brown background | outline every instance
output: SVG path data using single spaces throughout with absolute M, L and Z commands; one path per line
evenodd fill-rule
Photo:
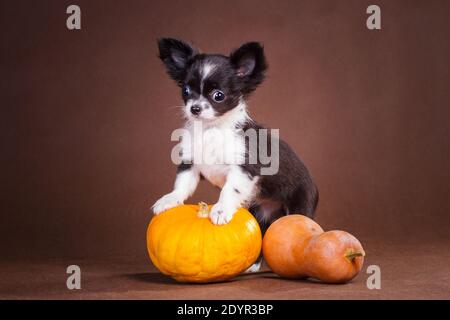
M 316 219 L 326 229 L 344 229 L 353 233 L 364 243 L 382 242 L 387 246 L 400 243 L 448 243 L 450 231 L 450 143 L 450 80 L 449 1 L 376 1 L 382 8 L 382 31 L 370 31 L 365 28 L 366 7 L 374 1 L 91 1 L 77 0 L 82 10 L 82 31 L 67 31 L 65 8 L 74 1 L 2 1 L 0 6 L 1 58 L 1 106 L 0 129 L 1 152 L 0 221 L 0 251 L 2 257 L 105 257 L 117 255 L 145 256 L 145 230 L 151 216 L 149 208 L 157 198 L 171 190 L 176 170 L 170 160 L 172 130 L 181 126 L 179 90 L 167 76 L 157 56 L 156 39 L 161 36 L 175 36 L 192 42 L 204 51 L 226 53 L 248 40 L 263 41 L 270 66 L 267 80 L 248 102 L 253 117 L 268 126 L 280 129 L 281 136 L 298 152 L 310 169 L 320 189 L 320 201 Z M 218 192 L 204 182 L 192 200 L 216 201 Z

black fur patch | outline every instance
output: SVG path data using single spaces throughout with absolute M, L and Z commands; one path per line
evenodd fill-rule
M 247 43 L 232 52 L 229 57 L 218 54 L 198 54 L 196 49 L 182 41 L 170 38 L 164 38 L 159 40 L 159 57 L 165 64 L 168 74 L 181 86 L 189 86 L 190 90 L 189 95 L 181 95 L 185 102 L 190 99 L 198 99 L 201 95 L 207 99 L 215 111 L 217 117 L 236 107 L 239 103 L 240 99 L 249 95 L 264 79 L 267 66 L 262 45 L 256 42 Z M 222 102 L 217 102 L 212 99 L 212 94 L 215 90 L 220 90 L 225 94 L 225 98 Z M 213 71 L 203 80 L 201 72 L 206 64 L 214 66 Z
M 179 85 L 182 85 L 186 74 L 186 69 L 188 65 L 190 59 L 197 54 L 197 50 L 192 47 L 188 44 L 182 41 L 171 38 L 163 38 L 158 40 L 159 53 L 159 57 L 164 63 L 171 78 L 175 80 Z
M 192 168 L 192 164 L 190 163 L 186 163 L 182 162 L 184 163 L 179 164 L 177 168 L 177 173 L 178 173 L 188 170 Z
M 231 53 L 230 58 L 231 63 L 236 71 L 236 75 L 238 76 L 240 90 L 246 95 L 254 91 L 259 84 L 264 80 L 267 63 L 264 55 L 264 51 L 262 45 L 256 42 L 250 42 L 243 45 L 239 48 Z
M 258 185 L 259 193 L 256 198 L 268 200 L 275 202 L 279 202 L 284 214 L 302 214 L 307 216 L 313 218 L 318 201 L 318 190 L 311 177 L 308 170 L 304 164 L 292 150 L 287 143 L 280 139 L 279 142 L 279 171 L 274 175 L 260 175 L 261 168 L 268 165 L 262 165 L 259 161 L 255 164 L 250 164 L 249 157 L 248 141 L 246 138 L 246 162 L 240 166 L 244 171 L 252 177 L 258 176 Z M 264 128 L 253 121 L 249 121 L 241 127 L 243 133 L 249 129 L 254 129 L 257 131 Z M 267 142 L 270 142 L 271 138 L 269 129 L 268 134 Z M 259 137 L 258 135 L 257 151 L 259 155 Z M 270 143 L 267 148 L 270 155 Z
M 183 97 L 185 103 L 190 99 L 198 99 L 201 95 L 206 98 L 214 110 L 217 116 L 219 116 L 236 107 L 242 94 L 236 82 L 237 78 L 231 65 L 227 57 L 220 55 L 208 55 L 200 54 L 195 56 L 187 71 L 185 80 L 184 82 L 190 87 L 191 91 L 190 95 Z M 221 90 L 225 95 L 225 100 L 219 103 L 213 100 L 212 95 L 215 90 Z M 201 71 L 207 63 L 215 67 L 205 79 L 202 79 Z

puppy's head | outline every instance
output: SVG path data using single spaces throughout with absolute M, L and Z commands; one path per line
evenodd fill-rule
M 171 78 L 181 87 L 182 97 L 185 103 L 185 113 L 188 118 L 209 121 L 218 119 L 237 106 L 241 100 L 250 94 L 263 80 L 267 66 L 262 46 L 256 42 L 250 42 L 243 45 L 228 56 L 216 54 L 202 54 L 185 42 L 170 38 L 163 38 L 158 41 L 160 58 L 164 63 Z

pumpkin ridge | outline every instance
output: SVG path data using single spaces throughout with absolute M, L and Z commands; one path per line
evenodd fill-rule
M 197 235 L 197 237 L 201 238 L 201 234 L 192 231 L 197 228 L 200 222 L 198 219 L 199 219 L 196 212 L 195 216 L 191 217 L 191 220 L 190 220 L 188 225 L 183 232 L 178 240 L 178 244 L 176 249 L 175 252 L 175 257 L 179 257 L 179 252 L 185 250 L 185 245 L 193 242 L 191 238 L 194 236 L 192 235 Z M 179 263 L 175 262 L 174 266 L 177 273 L 181 274 L 180 270 Z M 179 261 L 178 258 L 177 261 Z
M 233 248 L 239 244 L 239 243 L 240 242 L 236 243 L 231 239 L 230 238 L 230 233 L 232 233 L 234 228 L 231 224 L 226 225 L 228 232 L 222 236 L 222 241 L 224 241 L 224 246 L 226 249 L 226 263 L 224 264 L 226 267 L 226 272 L 224 273 L 231 275 L 233 274 L 232 270 L 236 268 L 232 267 L 235 266 L 234 254 L 233 253 Z
M 174 215 L 170 217 L 169 221 L 166 222 L 166 227 L 164 231 L 167 231 L 171 229 L 174 225 L 177 226 L 181 225 L 182 226 L 186 228 L 186 222 L 189 221 L 190 216 L 185 214 L 184 219 L 180 219 L 180 217 L 174 214 Z M 172 265 L 176 259 L 177 255 L 176 254 L 176 250 L 171 250 L 170 252 L 171 254 L 168 258 L 165 254 L 164 265 L 168 264 Z M 172 237 L 172 241 L 175 242 L 173 239 L 176 235 L 178 235 L 177 239 L 181 238 L 180 229 L 176 228 L 175 227 L 175 231 L 169 232 L 171 236 Z M 161 247 L 165 244 L 164 237 L 160 237 L 160 241 L 161 245 L 157 247 L 159 255 L 162 248 Z M 178 242 L 177 240 L 177 247 L 180 243 L 179 240 Z M 164 235 L 169 233 L 164 232 Z M 165 266 L 161 266 L 165 269 L 166 269 Z
M 201 232 L 202 230 L 202 235 L 204 235 L 206 234 L 205 229 L 208 224 L 208 220 L 204 220 L 202 221 L 202 225 Z M 202 261 L 200 269 L 200 273 L 198 274 L 202 274 L 205 271 L 203 265 L 204 267 L 204 256 L 203 254 L 201 261 Z M 204 236 L 200 239 L 202 239 L 202 243 L 201 247 L 202 251 L 204 250 L 205 246 L 205 236 Z
M 161 213 L 157 216 L 154 216 L 151 222 L 151 223 L 162 224 L 158 222 L 165 218 L 162 218 L 162 215 L 168 212 L 166 211 Z M 155 253 L 158 253 L 160 249 L 161 245 L 161 244 L 163 241 L 163 237 L 159 236 L 157 240 L 159 240 L 158 241 L 155 246 Z M 171 224 L 172 223 L 170 223 L 163 224 L 164 228 L 165 227 L 164 229 L 159 231 L 159 234 L 162 235 L 166 234 L 166 232 L 169 228 Z M 173 220 L 173 216 L 170 216 L 169 219 L 170 222 Z
M 231 241 L 234 241 L 242 245 L 243 243 L 242 239 L 239 233 L 234 226 L 233 226 L 231 234 L 234 235 L 234 239 Z M 243 253 L 243 248 L 241 246 L 240 252 L 238 253 L 241 257 Z M 247 261 L 248 258 L 249 257 L 245 257 Z M 236 216 L 238 213 L 235 215 Z M 247 263 L 246 261 L 245 264 Z
M 154 265 L 155 264 L 159 269 L 159 258 L 158 258 L 156 253 L 155 250 L 153 235 L 150 234 L 150 231 L 152 227 L 152 223 L 155 221 L 152 219 L 149 224 L 147 230 L 147 247 L 150 258 L 150 259 Z
M 179 224 L 185 227 L 177 230 L 179 235 L 177 242 L 176 248 L 174 250 L 174 256 L 175 261 L 173 261 L 173 265 L 176 273 L 179 273 L 178 259 L 177 259 L 179 256 L 180 246 L 185 243 L 182 241 L 183 237 L 189 236 L 189 233 L 185 231 L 187 230 L 191 230 L 193 225 L 195 224 L 197 217 L 192 218 L 190 216 L 185 219 L 183 224 Z M 187 220 L 188 223 L 184 222 Z
M 230 239 L 230 233 L 232 232 L 233 228 L 232 229 L 230 225 L 229 227 L 229 232 L 223 236 L 224 246 L 226 248 L 224 251 L 225 256 L 226 254 L 227 260 L 225 266 L 227 267 L 226 270 L 226 274 L 229 274 L 230 272 L 230 263 L 232 264 L 233 261 L 232 256 L 230 260 L 230 255 L 231 255 L 233 250 L 230 250 L 230 246 L 231 248 L 234 244 L 232 239 Z
M 217 244 L 220 243 L 217 238 L 217 232 L 216 234 L 217 229 L 213 225 L 212 228 L 209 224 L 211 231 L 207 234 L 209 234 L 210 238 L 208 243 L 210 246 L 212 252 L 215 253 L 219 252 Z M 213 254 L 212 260 L 210 254 L 210 259 L 211 263 L 214 263 L 214 267 L 218 265 L 217 260 L 218 259 L 213 256 L 216 254 Z M 217 271 L 213 273 L 216 276 Z
M 170 225 L 171 224 L 163 224 L 164 229 L 160 230 L 159 231 L 159 235 L 156 240 L 157 242 L 154 246 L 153 250 L 156 260 L 155 264 L 157 264 L 161 269 L 161 259 L 159 258 L 159 254 L 162 242 L 163 242 L 163 237 L 160 236 L 164 234 L 165 234 Z M 158 229 L 158 227 L 161 228 L 161 222 L 163 218 L 162 219 L 162 214 L 166 213 L 164 212 L 159 215 L 153 217 L 149 227 L 152 227 L 152 223 L 153 225 L 152 231 L 153 230 Z M 173 217 L 169 217 L 172 218 L 173 220 Z M 156 224 L 157 227 L 155 227 Z

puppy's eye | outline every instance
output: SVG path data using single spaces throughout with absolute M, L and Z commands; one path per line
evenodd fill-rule
M 190 87 L 188 85 L 184 85 L 182 89 L 182 95 L 185 97 L 189 96 L 191 92 Z
M 225 95 L 222 91 L 216 90 L 212 92 L 212 99 L 216 102 L 221 102 L 225 99 Z

